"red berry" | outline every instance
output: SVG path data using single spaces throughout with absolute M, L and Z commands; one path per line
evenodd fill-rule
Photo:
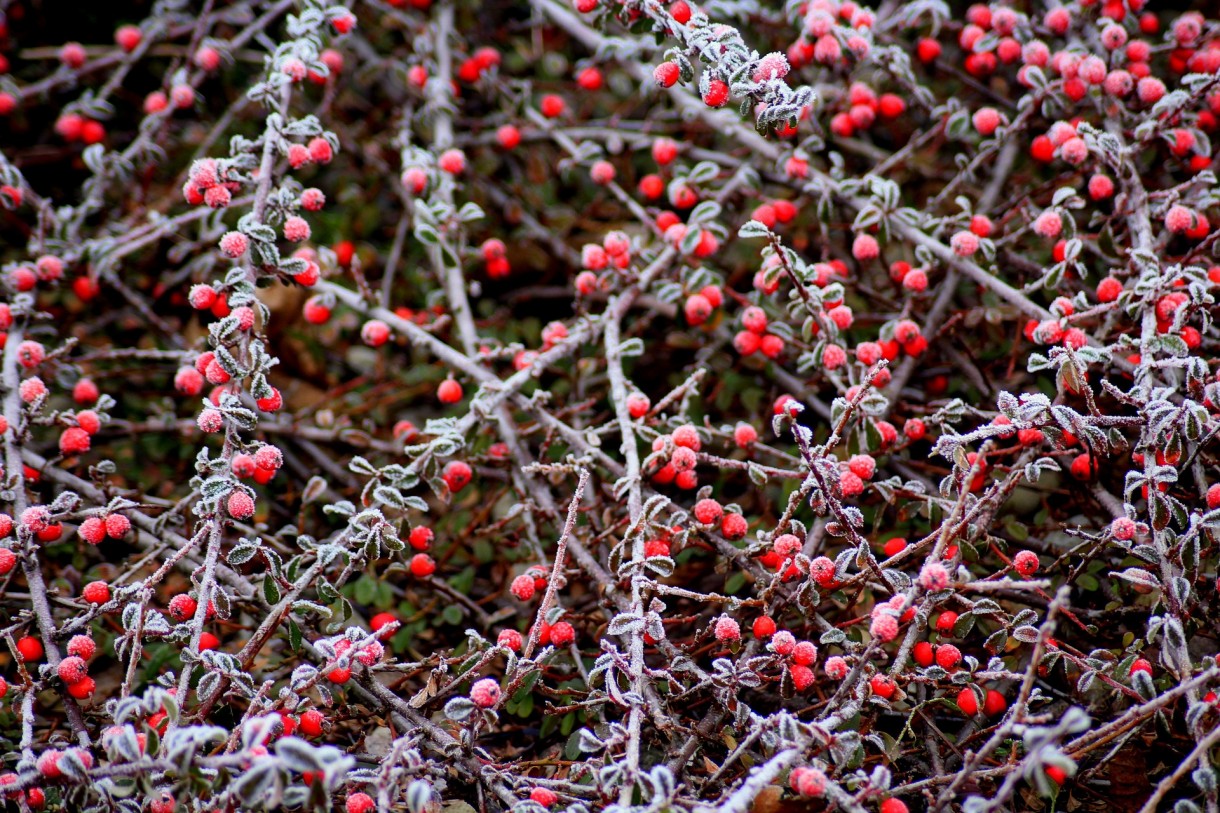
M 78 657 L 87 661 L 93 657 L 96 652 L 96 644 L 92 638 L 87 635 L 77 635 L 70 639 L 67 648 L 69 655 Z
M 679 67 L 676 63 L 667 61 L 662 63 L 655 68 L 653 73 L 654 79 L 657 85 L 664 88 L 672 87 L 678 80 L 681 72 Z
M 82 591 L 82 598 L 89 603 L 98 605 L 107 603 L 110 599 L 110 590 L 107 584 L 101 581 L 95 581 L 86 585 Z
M 716 621 L 713 629 L 714 635 L 718 641 L 725 642 L 740 640 L 741 635 L 740 628 L 738 622 L 726 615 L 721 615 Z
M 315 737 L 322 735 L 325 721 L 324 715 L 316 709 L 308 709 L 300 715 L 300 729 L 306 736 Z
M 776 622 L 767 616 L 761 616 L 754 620 L 752 626 L 752 631 L 754 636 L 758 638 L 770 638 L 776 631 Z
M 1022 550 L 1016 554 L 1013 560 L 1014 569 L 1023 576 L 1028 578 L 1037 572 L 1040 563 L 1036 554 L 1028 550 Z
M 557 118 L 565 112 L 566 104 L 562 97 L 552 94 L 547 94 L 541 100 L 540 105 L 540 109 L 543 115 L 548 118 Z
M 936 628 L 942 635 L 951 635 L 958 619 L 958 613 L 951 611 L 947 611 L 940 614 L 937 619 L 935 624 Z
M 451 378 L 442 382 L 439 386 L 437 391 L 438 399 L 444 404 L 450 405 L 459 402 L 463 396 L 462 384 Z
M 89 544 L 96 545 L 100 544 L 106 537 L 106 527 L 105 520 L 101 517 L 94 517 L 86 518 L 78 528 L 78 535 Z
M 460 461 L 450 461 L 445 466 L 442 473 L 442 479 L 445 481 L 451 492 L 456 493 L 462 490 L 472 480 L 472 471 L 469 465 Z
M 254 515 L 255 511 L 255 504 L 253 499 L 247 492 L 240 490 L 235 490 L 230 495 L 227 501 L 227 508 L 229 513 L 233 518 L 241 520 L 248 519 Z
M 126 535 L 131 529 L 131 521 L 124 515 L 115 513 L 106 516 L 105 521 L 106 532 L 108 536 L 114 539 L 119 539 Z
M 347 813 L 371 813 L 376 807 L 374 800 L 368 794 L 362 793 L 354 793 L 348 795 L 345 807 Z
M 420 553 L 413 556 L 409 564 L 411 573 L 418 578 L 422 578 L 432 575 L 436 569 L 436 563 L 428 554 Z
M 705 525 L 714 525 L 720 521 L 723 515 L 723 509 L 719 502 L 709 498 L 698 501 L 693 509 L 693 513 L 697 521 Z
M 87 677 L 87 666 L 85 662 L 82 658 L 75 656 L 71 656 L 61 660 L 57 668 L 57 673 L 61 680 L 70 685 L 77 683 Z
M 535 580 L 527 574 L 523 574 L 516 577 L 511 584 L 510 590 L 516 598 L 522 601 L 528 601 L 532 599 L 536 592 Z
M 894 681 L 889 677 L 883 674 L 875 674 L 870 680 L 869 685 L 872 693 L 885 699 L 891 698 L 896 691 L 897 687 Z
M 388 612 L 384 612 L 374 615 L 370 620 L 370 627 L 375 632 L 380 632 L 384 628 L 391 624 L 398 623 L 396 616 Z M 378 637 L 384 640 L 388 637 L 387 633 L 381 633 Z
M 569 622 L 563 621 L 559 621 L 550 627 L 550 639 L 552 644 L 558 647 L 561 646 L 566 647 L 575 641 L 575 631 L 573 627 Z
M 703 95 L 703 102 L 710 107 L 722 107 L 727 101 L 730 94 L 730 90 L 728 84 L 722 80 L 718 79 L 712 79 L 709 83 L 707 89 Z
M 16 648 L 23 661 L 28 662 L 36 661 L 42 658 L 44 653 L 43 645 L 37 638 L 30 636 L 26 636 L 19 639 L 16 644 Z
M 492 678 L 484 678 L 475 682 L 471 687 L 470 698 L 477 707 L 485 709 L 491 708 L 499 702 L 501 695 L 501 689 L 498 682 Z
M 722 522 L 721 529 L 725 537 L 731 540 L 737 540 L 743 538 L 746 534 L 748 530 L 748 524 L 744 516 L 736 513 L 724 514 Z
M 947 670 L 952 670 L 960 663 L 962 658 L 960 650 L 955 646 L 951 644 L 943 644 L 937 648 L 935 654 L 936 663 L 941 667 Z
M 530 796 L 531 801 L 545 808 L 549 808 L 555 804 L 558 800 L 557 795 L 549 789 L 541 787 L 536 787 L 531 791 Z

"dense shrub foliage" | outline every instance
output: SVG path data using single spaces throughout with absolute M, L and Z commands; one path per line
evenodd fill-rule
M 0 490 L 0 804 L 24 811 L 597 811 L 1217 810 L 1220 477 L 1215 308 L 1220 213 L 1210 140 L 1220 114 L 1220 22 L 1127 0 L 1022 1 L 953 9 L 943 2 L 691 0 L 430 0 L 172 0 L 88 3 L 0 2 L 0 301 L 3 480 Z

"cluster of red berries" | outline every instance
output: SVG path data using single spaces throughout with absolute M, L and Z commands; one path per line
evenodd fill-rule
M 83 540 L 93 545 L 99 545 L 105 538 L 122 539 L 131 529 L 131 522 L 125 515 L 118 513 L 110 513 L 86 518 L 78 528 L 78 533 Z
M 518 599 L 522 601 L 530 601 L 536 594 L 546 590 L 549 577 L 548 572 L 542 566 L 532 566 L 524 573 L 514 578 L 510 586 L 510 592 Z
M 348 638 L 340 638 L 332 643 L 332 647 L 335 653 L 333 664 L 326 675 L 329 681 L 336 684 L 346 683 L 351 679 L 352 671 L 349 661 L 354 660 L 366 666 L 372 666 L 381 661 L 385 653 L 384 647 L 379 641 L 375 640 L 363 644 L 355 649 L 354 653 L 345 659 L 349 652 L 353 652 L 354 642 Z
M 630 240 L 626 234 L 620 231 L 606 233 L 601 245 L 587 244 L 582 247 L 581 258 L 583 269 L 575 278 L 575 287 L 578 293 L 588 296 L 604 286 L 598 275 L 610 268 L 625 269 L 629 267 L 632 257 Z
M 698 483 L 696 468 L 702 443 L 698 430 L 692 425 L 688 424 L 676 428 L 669 436 L 659 436 L 652 442 L 653 453 L 646 466 L 653 469 L 651 476 L 652 482 L 658 485 L 676 484 L 680 489 L 687 490 L 695 489 Z
M 879 120 L 892 120 L 903 114 L 907 108 L 903 97 L 893 93 L 886 93 L 879 95 L 867 85 L 861 82 L 853 82 L 848 90 L 844 103 L 847 109 L 832 116 L 829 126 L 830 131 L 838 136 L 846 138 L 853 136 L 857 130 L 868 130 Z
M 33 290 L 39 282 L 50 283 L 60 280 L 64 274 L 64 260 L 54 255 L 42 255 L 35 260 L 33 267 L 23 264 L 17 265 L 8 272 L 7 278 L 10 285 L 19 292 L 24 292 Z M 3 313 L 0 317 L 0 329 L 7 330 L 12 323 L 11 308 L 5 303 Z
M 90 450 L 91 444 L 91 438 L 99 432 L 102 424 L 102 420 L 98 413 L 92 410 L 80 410 L 75 415 L 75 426 L 69 426 L 62 431 L 59 440 L 60 453 L 66 456 L 82 454 Z

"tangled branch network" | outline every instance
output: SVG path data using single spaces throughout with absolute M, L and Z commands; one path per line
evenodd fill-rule
M 1220 205 L 1211 140 L 1220 114 L 1220 21 L 1138 0 L 886 1 L 628 0 L 165 0 L 84 4 L 0 0 L 0 804 L 11 810 L 228 813 L 232 811 L 703 813 L 1109 810 L 1219 813 L 1220 336 L 1213 321 L 1220 275 Z

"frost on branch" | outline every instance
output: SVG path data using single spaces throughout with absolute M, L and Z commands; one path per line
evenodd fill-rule
M 0 792 L 14 809 L 106 811 L 347 810 L 751 810 L 777 805 L 853 811 L 1075 809 L 1111 795 L 1124 758 L 1144 761 L 1127 794 L 1138 808 L 1215 809 L 1217 535 L 1220 531 L 1216 301 L 1220 213 L 1211 140 L 1220 112 L 1220 22 L 1135 1 L 1017 4 L 803 2 L 779 6 L 646 0 L 538 0 L 530 8 L 412 0 L 161 3 L 100 5 L 78 19 L 51 19 L 38 4 L 8 4 L 0 21 L 0 639 Z

